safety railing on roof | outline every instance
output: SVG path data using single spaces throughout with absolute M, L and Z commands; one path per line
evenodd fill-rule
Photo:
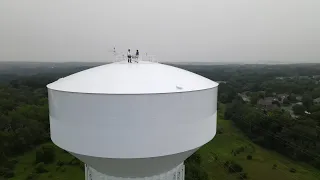
M 125 61 L 126 59 L 124 55 L 116 55 L 115 60 L 115 62 Z
M 157 62 L 155 56 L 156 55 L 147 55 L 146 57 L 148 58 L 145 60 L 152 62 Z
M 156 57 L 155 59 L 155 55 L 146 55 L 146 57 L 145 55 L 143 59 L 142 56 L 132 56 L 132 61 L 137 61 L 135 62 L 142 61 L 157 62 Z M 119 54 L 115 55 L 114 63 L 115 62 L 126 61 L 129 59 L 127 59 L 128 57 L 126 55 L 122 54 Z

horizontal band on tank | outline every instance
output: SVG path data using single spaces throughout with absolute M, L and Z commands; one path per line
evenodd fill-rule
M 166 126 L 159 127 L 156 125 L 154 126 L 144 127 L 142 123 L 141 126 L 119 126 L 115 128 L 114 126 L 74 126 L 68 123 L 64 123 L 55 119 L 50 116 L 50 122 L 51 138 L 54 143 L 65 150 L 78 154 L 97 157 L 126 159 L 127 158 L 145 158 L 163 156 L 175 154 L 197 148 L 210 141 L 216 135 L 216 112 L 215 114 L 202 120 L 200 119 L 196 120 L 192 123 L 169 124 Z
M 72 94 L 54 91 L 49 90 L 49 98 L 50 116 L 56 120 L 72 124 L 76 126 L 84 124 L 91 126 L 118 125 L 129 126 L 142 125 L 146 126 L 149 124 L 157 125 L 166 124 L 164 125 L 170 124 L 174 125 L 182 123 L 186 123 L 195 121 L 199 119 L 204 119 L 216 113 L 217 109 L 217 88 L 194 92 L 187 92 L 179 94 L 145 95 L 128 95 L 124 96 L 114 95 L 94 95 Z

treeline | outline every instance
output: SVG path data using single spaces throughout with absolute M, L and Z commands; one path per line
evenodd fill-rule
M 31 87 L 22 86 L 18 88 L 14 88 L 9 85 L 0 87 L 0 176 L 2 175 L 5 177 L 12 176 L 12 171 L 16 162 L 9 159 L 13 156 L 18 155 L 23 153 L 50 139 L 49 134 L 48 107 L 45 89 L 34 89 Z
M 197 153 L 196 153 L 191 156 L 185 161 L 185 180 L 209 180 L 209 177 L 206 171 L 203 169 L 201 164 L 202 162 L 201 156 Z
M 320 129 L 317 121 L 307 116 L 302 116 L 296 119 L 292 119 L 289 113 L 281 109 L 268 111 L 263 110 L 249 104 L 245 104 L 240 98 L 237 98 L 227 105 L 225 112 L 225 119 L 231 120 L 254 142 L 264 147 L 278 152 L 295 160 L 306 162 L 320 169 Z
M 0 177 L 3 176 L 7 178 L 12 177 L 14 166 L 17 162 L 11 159 L 15 156 L 35 148 L 42 143 L 50 141 L 49 126 L 48 104 L 46 84 L 51 82 L 66 74 L 66 73 L 61 74 L 55 73 L 56 74 L 39 75 L 20 77 L 13 75 L 11 79 L 7 76 L 8 81 L 3 81 L 0 85 Z

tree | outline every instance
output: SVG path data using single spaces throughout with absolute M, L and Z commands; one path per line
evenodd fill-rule
M 291 94 L 286 98 L 291 102 L 297 102 L 296 95 L 292 94 Z
M 259 99 L 259 94 L 258 96 L 255 92 L 251 97 L 251 100 L 250 101 L 252 105 L 256 105 Z
M 38 163 L 42 162 L 46 164 L 53 162 L 55 158 L 55 154 L 54 147 L 53 145 L 47 144 L 48 145 L 44 145 L 39 148 L 38 149 L 36 152 L 36 163 Z
M 315 106 L 311 106 L 310 111 L 312 113 L 319 111 L 320 111 L 320 105 L 313 105 Z
M 203 170 L 199 165 L 191 164 L 186 163 L 186 169 L 185 180 L 209 180 L 209 177 L 206 171 Z
M 49 170 L 45 169 L 44 164 L 45 163 L 41 162 L 37 164 L 35 168 L 36 172 L 39 173 L 44 173 L 49 172 L 47 171 Z
M 281 105 L 279 101 L 273 101 L 272 104 L 274 104 L 278 106 L 279 108 Z
M 277 169 L 277 164 L 273 164 L 272 170 L 273 169 Z
M 313 101 L 312 97 L 308 94 L 305 94 L 302 98 L 302 102 L 305 107 L 309 110 L 312 105 L 313 105 Z
M 186 162 L 188 163 L 197 164 L 195 165 L 200 165 L 201 163 L 201 156 L 197 153 L 195 153 L 192 155 L 188 158 L 187 158 Z
M 296 173 L 296 169 L 294 168 L 290 168 L 290 172 L 295 173 Z
M 231 173 L 237 173 L 242 172 L 243 169 L 242 166 L 232 161 L 228 163 L 224 163 L 226 164 L 224 165 L 228 167 L 228 172 Z
M 318 125 L 320 125 L 320 111 L 316 111 L 318 112 L 313 112 L 311 115 L 312 118 L 317 121 Z
M 185 161 L 186 169 L 186 171 L 185 180 L 208 180 L 209 178 L 207 172 L 202 169 L 201 166 L 201 156 L 197 153 L 196 153 L 192 155 Z
M 313 90 L 311 94 L 313 99 L 315 99 L 319 97 L 320 97 L 320 88 L 317 88 Z
M 293 106 L 292 109 L 294 113 L 294 114 L 299 115 L 304 115 L 305 113 L 306 108 L 302 105 L 297 104 Z
M 12 169 L 6 168 L 1 168 L 0 166 L 0 177 L 9 178 L 10 178 L 14 177 L 14 173 Z
M 223 83 L 219 85 L 218 100 L 222 103 L 228 103 L 232 102 L 232 101 L 237 94 L 234 89 L 234 88 L 227 84 L 226 84 Z
M 283 103 L 285 105 L 289 105 L 290 104 L 290 100 L 289 102 L 288 98 L 284 98 Z
M 258 97 L 264 99 L 266 96 L 265 92 L 259 92 L 258 96 L 260 96 Z

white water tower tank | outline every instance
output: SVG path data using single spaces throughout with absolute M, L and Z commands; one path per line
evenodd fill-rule
M 216 133 L 217 99 L 218 84 L 206 78 L 185 70 L 162 64 L 142 61 L 138 63 L 117 62 L 89 69 L 58 80 L 48 85 L 51 139 L 56 145 L 69 152 L 86 164 L 86 179 L 91 180 L 143 179 L 184 180 L 184 166 L 182 162 L 203 145 L 210 141 Z

